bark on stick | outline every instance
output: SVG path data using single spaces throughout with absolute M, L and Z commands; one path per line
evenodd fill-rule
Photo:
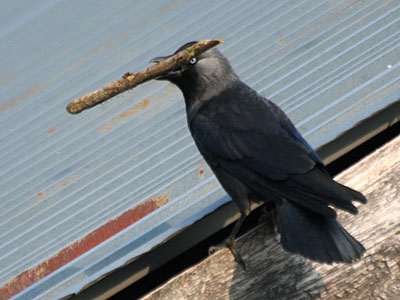
M 168 73 L 170 71 L 177 69 L 185 64 L 194 56 L 196 56 L 223 42 L 223 40 L 203 40 L 191 46 L 144 70 L 133 74 L 127 73 L 123 78 L 111 83 L 100 89 L 71 101 L 66 108 L 69 113 L 76 114 L 86 109 L 90 108 L 107 100 L 140 84 L 156 78 L 161 75 Z

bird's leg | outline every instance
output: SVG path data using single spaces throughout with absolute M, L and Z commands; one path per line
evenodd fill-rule
M 209 254 L 211 254 L 225 247 L 229 248 L 229 249 L 237 262 L 245 271 L 246 267 L 244 262 L 239 252 L 236 247 L 236 244 L 235 237 L 245 219 L 246 219 L 247 215 L 246 213 L 242 213 L 239 219 L 236 223 L 231 233 L 224 242 L 218 245 L 212 246 L 209 249 Z

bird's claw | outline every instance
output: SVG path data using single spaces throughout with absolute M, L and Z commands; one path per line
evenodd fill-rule
M 246 271 L 246 266 L 239 252 L 236 247 L 236 244 L 234 240 L 226 239 L 223 243 L 213 246 L 210 247 L 208 251 L 209 255 L 210 255 L 218 251 L 223 248 L 227 247 L 231 252 L 234 257 L 235 261 L 241 266 L 244 271 Z
M 240 266 L 245 272 L 246 270 L 246 266 L 244 261 L 241 256 L 239 251 L 235 248 L 233 247 L 229 247 L 230 250 L 235 259 L 235 260 Z
M 219 244 L 217 245 L 216 245 L 209 247 L 208 252 L 209 255 L 211 255 L 216 252 L 225 247 L 227 246 L 224 244 Z

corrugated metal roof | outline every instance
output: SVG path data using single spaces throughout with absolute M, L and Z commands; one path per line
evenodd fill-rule
M 214 38 L 226 40 L 219 48 L 228 57 L 243 80 L 283 107 L 313 147 L 322 147 L 400 99 L 400 3 L 394 0 L 370 1 L 353 0 L 253 1 L 58 1 L 3 1 L 0 13 L 0 140 L 0 199 L 2 207 L 0 221 L 0 298 L 16 295 L 16 299 L 55 298 L 75 293 L 106 274 L 154 247 L 229 200 L 217 183 L 195 148 L 186 126 L 184 106 L 180 92 L 166 83 L 150 82 L 77 116 L 67 115 L 65 107 L 71 99 L 96 89 L 130 71 L 137 71 L 147 66 L 151 57 L 171 53 L 187 41 Z

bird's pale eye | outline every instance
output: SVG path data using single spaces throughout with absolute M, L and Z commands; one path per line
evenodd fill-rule
M 192 57 L 189 61 L 190 66 L 191 65 L 194 65 L 197 61 L 196 57 Z

